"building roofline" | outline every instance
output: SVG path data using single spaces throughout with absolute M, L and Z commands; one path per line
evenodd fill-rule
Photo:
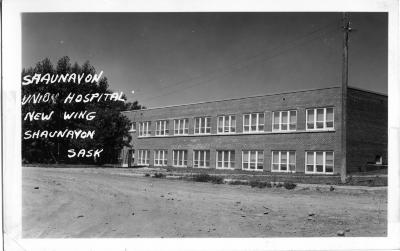
M 122 111 L 122 113 L 127 113 L 131 112 L 144 111 L 151 110 L 168 108 L 185 106 L 201 104 L 220 102 L 226 101 L 241 100 L 245 99 L 262 97 L 278 95 L 296 93 L 322 90 L 340 88 L 340 86 L 332 86 L 330 87 L 318 88 L 312 89 L 308 89 L 293 91 L 277 93 L 272 93 L 257 95 L 244 97 L 227 99 L 216 100 L 191 103 L 174 105 L 155 107 L 143 109 L 135 110 Z M 357 90 L 371 93 L 387 97 L 387 95 L 382 93 L 372 91 L 356 87 L 348 86 L 348 88 Z
M 245 99 L 262 97 L 278 95 L 296 93 L 312 91 L 316 91 L 320 90 L 331 89 L 339 88 L 339 86 L 333 86 L 329 87 L 311 89 L 307 89 L 294 91 L 277 93 L 262 94 L 260 95 L 249 96 L 237 98 L 223 99 L 220 100 L 206 101 L 191 103 L 175 105 L 164 106 L 148 108 L 145 109 L 135 110 L 121 111 L 125 113 L 131 112 L 142 111 L 160 109 L 176 107 L 194 105 L 198 104 L 202 104 L 218 102 L 238 100 L 242 100 Z
M 388 97 L 388 94 L 386 94 L 378 92 L 365 89 L 357 87 L 349 86 L 347 87 L 350 89 L 352 89 L 365 92 L 378 95 Z

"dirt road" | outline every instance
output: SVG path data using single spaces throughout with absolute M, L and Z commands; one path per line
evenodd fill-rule
M 23 172 L 23 238 L 87 237 L 289 237 L 312 236 L 336 236 L 339 230 L 347 230 L 346 236 L 387 236 L 387 197 L 385 192 L 368 193 L 355 195 L 335 192 L 324 192 L 297 190 L 287 190 L 283 188 L 267 188 L 263 189 L 223 184 L 198 183 L 179 180 L 160 179 L 148 177 L 131 177 L 115 174 L 115 169 L 61 169 L 24 167 Z

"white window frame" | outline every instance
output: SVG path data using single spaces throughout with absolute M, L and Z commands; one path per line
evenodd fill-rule
M 235 151 L 233 150 L 217 150 L 216 153 L 216 169 L 234 169 L 235 167 Z M 222 161 L 218 161 L 218 154 L 221 153 L 222 155 Z M 232 153 L 234 155 L 234 159 L 232 162 L 231 159 Z M 225 156 L 225 152 L 228 152 L 228 156 Z M 228 163 L 228 167 L 225 167 L 225 163 Z M 219 162 L 221 162 L 221 167 L 219 167 Z
M 187 163 L 188 157 L 187 159 L 188 152 L 187 150 L 177 149 L 175 150 L 173 150 L 173 157 L 172 166 L 177 167 L 187 167 Z M 180 158 L 182 155 L 183 153 L 182 164 L 179 164 L 180 160 Z M 178 164 L 175 164 L 175 160 L 177 160 L 176 163 Z
M 335 155 L 334 151 L 321 151 L 315 150 L 317 151 L 306 151 L 305 154 L 305 173 L 308 174 L 334 174 L 334 170 L 335 166 L 334 161 Z M 317 171 L 316 164 L 317 166 L 316 160 L 316 156 L 317 152 L 322 152 L 323 154 L 323 172 L 317 172 Z M 332 153 L 333 162 L 332 167 L 332 172 L 326 172 L 326 153 Z M 313 155 L 313 171 L 311 172 L 307 170 L 307 155 L 308 153 L 312 153 Z
M 314 108 L 306 109 L 306 130 L 309 131 L 328 130 L 334 130 L 335 126 L 335 108 L 333 107 L 317 107 L 319 108 Z M 319 122 L 323 122 L 323 128 L 317 128 L 317 114 L 317 110 L 322 110 L 323 108 L 323 121 L 318 121 Z M 308 128 L 308 117 L 309 111 L 313 111 L 314 115 L 313 128 Z M 327 127 L 327 109 L 332 109 L 332 127 Z
M 221 115 L 217 117 L 217 134 L 231 134 L 236 133 L 236 116 L 234 115 Z M 220 123 L 220 118 L 222 118 L 222 126 Z M 219 131 L 220 128 L 222 128 L 222 132 Z M 225 129 L 229 130 L 226 133 Z M 231 122 L 235 121 L 234 122 L 234 123 Z
M 156 128 L 155 135 L 158 136 L 168 136 L 169 132 L 169 125 L 168 120 L 159 120 L 157 121 L 156 122 Z
M 271 160 L 271 172 L 280 172 L 295 173 L 296 171 L 296 152 L 294 151 L 289 151 L 286 150 L 282 151 L 272 151 Z M 290 153 L 294 153 L 294 171 L 290 170 Z M 282 157 L 281 159 L 282 154 L 286 154 L 286 163 L 282 163 L 281 161 Z M 278 153 L 278 162 L 274 162 L 274 153 Z M 287 167 L 286 170 L 282 170 L 281 167 L 282 164 L 286 164 Z M 278 164 L 278 170 L 274 170 L 273 167 L 274 164 Z
M 154 166 L 167 166 L 168 151 L 166 150 L 155 150 L 154 153 Z
M 264 132 L 265 130 L 265 113 L 261 112 L 257 112 L 255 113 L 249 113 L 243 114 L 243 133 L 253 133 Z M 245 116 L 249 116 L 249 131 L 245 131 L 245 125 L 246 127 L 245 120 Z M 256 116 L 256 130 L 252 130 L 252 117 L 255 116 Z M 263 119 L 264 120 L 260 121 L 260 114 L 264 115 L 263 116 Z M 263 129 L 261 130 L 258 128 L 262 125 Z M 261 121 L 262 123 L 261 125 L 260 123 Z
M 151 122 L 149 121 L 142 121 L 144 122 L 139 122 L 139 133 L 138 137 L 147 137 L 151 136 Z
M 264 162 L 265 160 L 264 155 L 264 151 L 262 150 L 242 150 L 242 170 L 251 171 L 263 171 L 264 169 Z M 254 151 L 256 152 L 255 165 L 255 169 L 250 169 L 250 167 L 251 161 L 250 163 L 251 157 L 251 152 Z M 259 153 L 261 153 L 263 157 L 262 168 L 260 169 L 257 168 L 259 163 L 258 161 L 258 157 Z M 244 153 L 247 152 L 248 152 L 248 161 L 247 163 L 249 164 L 247 169 L 244 168 Z
M 143 149 L 139 149 L 138 152 L 138 165 L 140 165 L 149 166 L 150 152 L 150 150 Z
M 211 164 L 211 155 L 210 150 L 193 150 L 193 168 L 210 168 Z M 203 153 L 203 160 L 200 159 L 200 153 Z M 199 158 L 198 160 L 195 158 L 196 154 L 197 151 Z M 207 155 L 208 157 L 208 163 L 209 165 L 207 167 Z M 201 161 L 203 161 L 204 165 L 200 165 Z M 199 164 L 194 164 L 197 162 Z
M 130 127 L 129 132 L 136 132 L 136 122 L 130 122 Z
M 194 134 L 198 135 L 211 134 L 211 121 L 211 117 L 195 117 L 194 120 Z M 205 131 L 203 132 L 202 133 L 202 128 Z M 209 124 L 210 126 L 206 126 Z
M 187 118 L 181 118 L 179 119 L 174 119 L 174 135 L 188 135 L 189 133 L 189 119 Z M 181 134 L 180 129 L 180 125 L 183 124 L 183 131 Z
M 272 131 L 278 132 L 287 131 L 296 131 L 297 129 L 297 110 L 288 110 L 284 111 L 277 111 L 273 112 L 272 117 Z M 290 129 L 290 114 L 291 112 L 295 112 L 295 129 Z M 286 123 L 287 129 L 282 129 L 282 124 L 283 113 L 287 113 L 288 118 Z M 275 123 L 275 114 L 278 113 L 279 113 L 279 119 L 278 123 Z M 274 128 L 274 124 L 278 124 L 280 128 L 276 129 Z

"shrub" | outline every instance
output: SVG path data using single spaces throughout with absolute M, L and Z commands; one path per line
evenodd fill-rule
M 231 185 L 248 185 L 249 183 L 250 182 L 239 180 L 234 180 L 228 183 Z
M 149 177 L 150 175 L 151 174 L 147 173 L 146 172 L 145 177 Z
M 202 173 L 204 174 L 198 174 L 193 176 L 193 180 L 197 182 L 210 182 L 216 184 L 222 184 L 223 182 L 223 178 L 218 176 L 212 176 L 208 174 Z
M 249 182 L 249 184 L 253 189 L 253 187 L 264 188 L 268 185 L 266 184 L 268 183 L 255 180 L 253 180 Z
M 165 176 L 165 174 L 161 173 L 155 173 L 153 177 L 156 178 L 164 178 Z
M 224 182 L 223 183 L 224 179 L 222 177 L 218 176 L 211 176 L 211 182 L 215 184 L 223 184 Z
M 193 176 L 193 180 L 197 182 L 208 182 L 210 179 L 210 175 L 203 173 L 205 174 L 198 174 Z
M 352 175 L 348 175 L 350 176 L 346 177 L 345 182 L 347 184 L 349 184 L 353 182 L 353 178 Z
M 282 185 L 287 189 L 290 190 L 294 189 L 297 185 L 294 183 L 290 182 L 286 182 Z

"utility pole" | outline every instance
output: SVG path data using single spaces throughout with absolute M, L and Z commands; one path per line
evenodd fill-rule
M 351 31 L 349 14 L 345 11 L 343 14 L 343 40 L 342 75 L 341 98 L 342 105 L 341 114 L 342 114 L 341 119 L 341 125 L 342 129 L 341 138 L 342 156 L 341 163 L 341 180 L 343 184 L 346 181 L 347 171 L 347 165 L 346 167 L 347 159 L 347 99 L 348 77 L 348 44 L 349 34 Z

